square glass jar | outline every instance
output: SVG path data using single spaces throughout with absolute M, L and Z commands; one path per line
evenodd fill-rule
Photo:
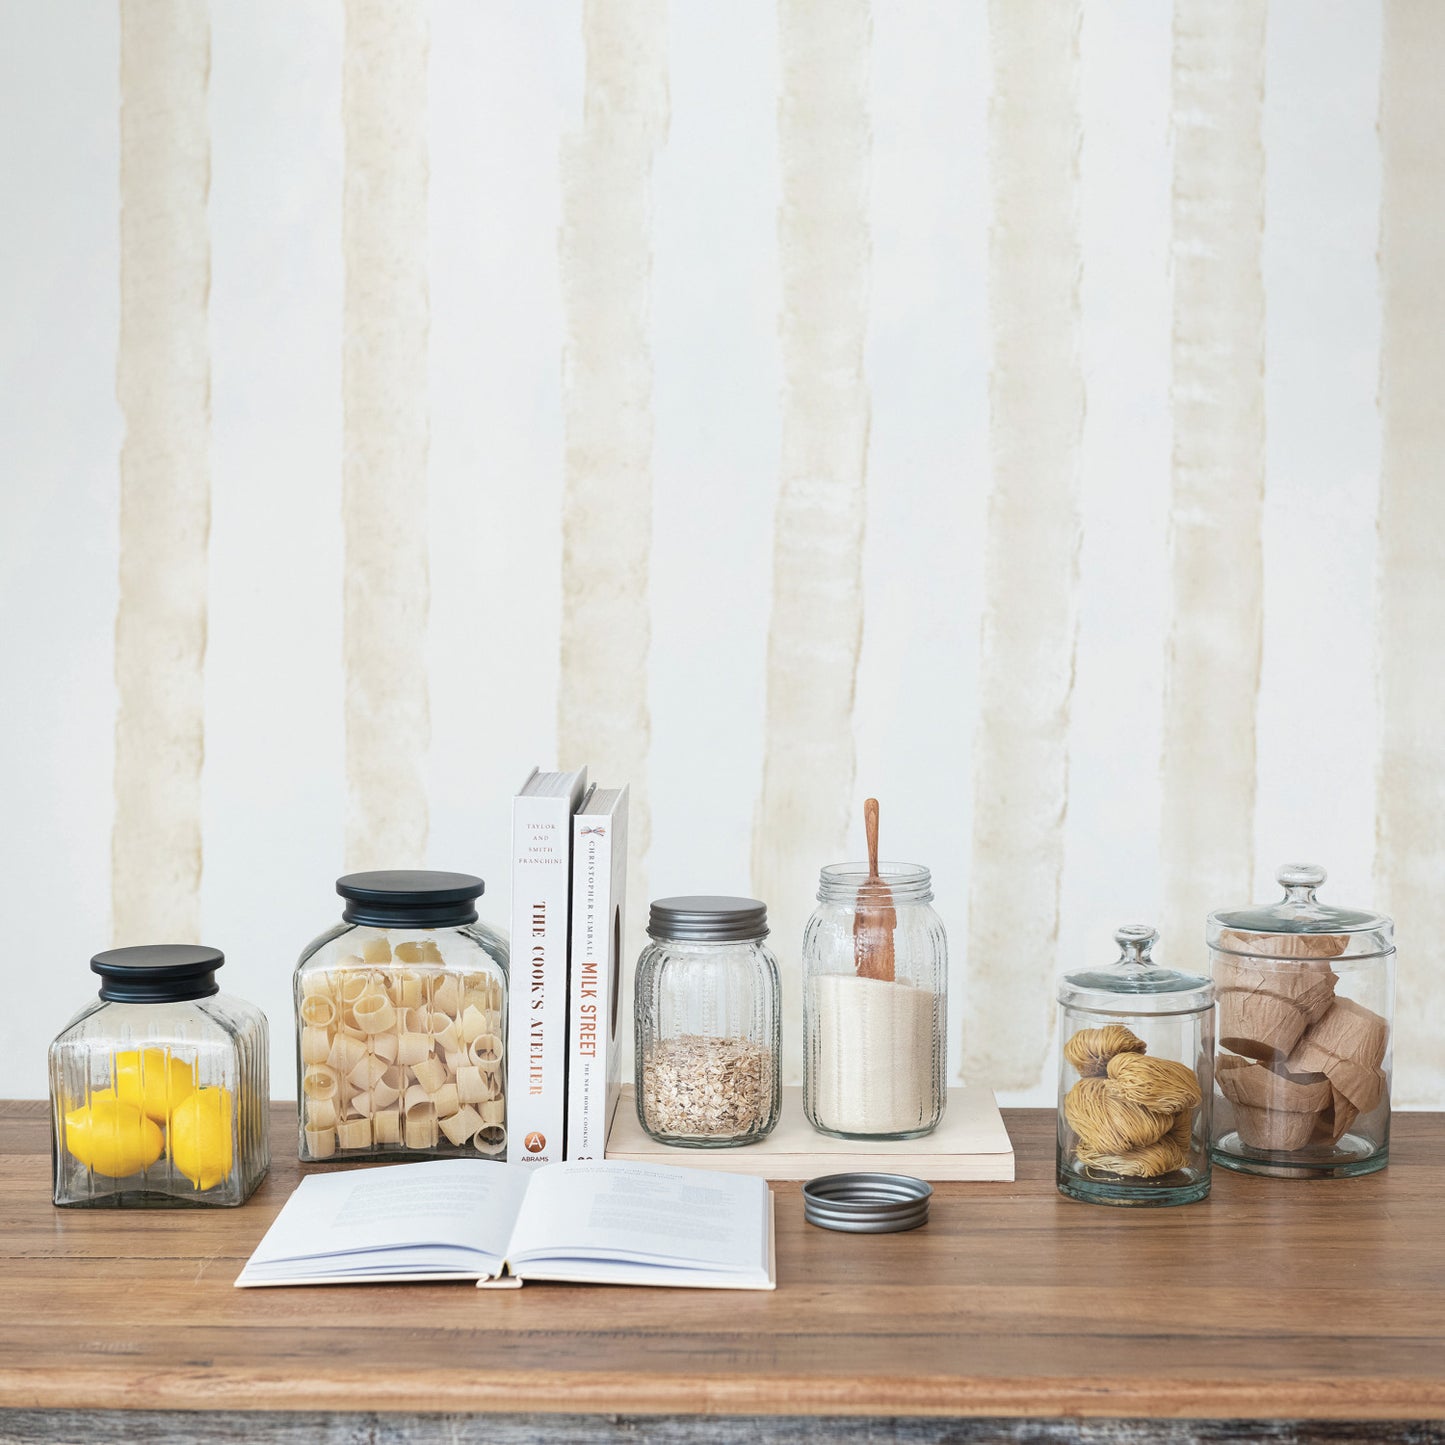
M 237 1206 L 249 1198 L 268 1168 L 269 1048 L 267 1022 L 259 1008 L 219 991 L 214 974 L 225 960 L 218 950 L 197 945 L 154 945 L 110 950 L 94 956 L 91 967 L 102 979 L 99 999 L 82 1009 L 51 1044 L 49 1053 L 54 1203 L 74 1207 L 142 1207 Z
M 422 870 L 384 870 L 343 876 L 335 886 L 345 901 L 342 923 L 315 939 L 302 954 L 294 975 L 298 1084 L 298 1150 L 301 1161 L 440 1158 L 505 1159 L 509 947 L 505 936 L 479 922 L 475 902 L 485 884 L 472 875 Z

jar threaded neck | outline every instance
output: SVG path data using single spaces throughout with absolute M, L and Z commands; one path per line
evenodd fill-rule
M 892 894 L 895 903 L 927 903 L 933 900 L 930 869 L 920 865 L 891 862 L 879 862 L 879 876 Z M 820 870 L 817 898 L 819 902 L 849 904 L 856 901 L 860 890 L 869 880 L 869 868 L 866 861 L 829 865 Z

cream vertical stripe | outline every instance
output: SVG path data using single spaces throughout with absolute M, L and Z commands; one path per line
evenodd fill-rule
M 1379 523 L 1379 653 L 1382 743 L 1378 783 L 1376 882 L 1380 903 L 1400 921 L 1400 945 L 1395 1047 L 1397 1105 L 1438 1107 L 1445 1096 L 1445 991 L 1441 987 L 1437 941 L 1445 935 L 1445 764 L 1439 737 L 1445 710 L 1445 676 L 1439 664 L 1445 629 L 1445 497 L 1441 476 L 1445 447 L 1445 136 L 1442 130 L 1441 76 L 1445 73 L 1445 8 L 1432 0 L 1385 0 L 1380 117 L 1383 160 L 1380 258 L 1383 304 L 1380 390 L 1383 446 Z
M 992 166 L 990 250 L 990 440 L 993 475 L 985 558 L 986 596 L 980 677 L 980 709 L 974 746 L 975 800 L 971 873 L 963 1074 L 999 1088 L 1026 1088 L 1042 1077 L 1050 1033 L 1068 785 L 1067 733 L 1074 676 L 1079 525 L 1078 494 L 1084 409 L 1080 340 L 1079 152 L 1081 141 L 1079 70 L 1080 5 L 1059 0 L 994 0 L 989 9 L 993 93 L 989 137 Z
M 557 746 L 563 767 L 591 766 L 590 777 L 605 786 L 629 785 L 629 915 L 634 928 L 647 893 L 643 868 L 651 835 L 647 782 L 650 724 L 646 677 L 650 639 L 648 565 L 652 534 L 652 361 L 649 334 L 652 166 L 668 128 L 667 9 L 663 0 L 641 0 L 625 5 L 589 0 L 583 10 L 586 75 L 582 129 L 564 143 L 561 160 L 562 214 L 559 248 L 565 320 L 564 389 L 563 592 Z
M 180 0 L 127 0 L 121 5 L 120 308 L 117 390 L 125 427 L 120 457 L 120 555 L 115 667 L 118 701 L 115 741 L 112 913 L 115 942 L 188 941 L 198 937 L 207 595 L 210 378 L 207 329 L 210 262 L 207 211 L 210 160 L 207 103 L 210 40 L 206 8 Z
M 764 769 L 752 848 L 753 887 L 769 905 L 783 977 L 783 1019 L 796 1024 L 801 1012 L 799 945 L 820 865 L 841 860 L 847 841 L 855 762 L 852 713 L 862 630 L 862 556 L 869 405 L 863 362 L 868 320 L 870 123 L 868 97 L 871 14 L 866 0 L 845 0 L 823 7 L 805 0 L 779 0 L 780 93 L 778 127 L 782 194 L 778 230 L 782 294 L 781 338 L 784 378 L 779 490 L 774 519 L 773 598 L 768 642 Z M 797 1029 L 785 1027 L 790 1072 L 800 1061 Z M 888 851 L 885 807 L 882 850 Z
M 344 174 L 343 216 L 344 290 L 343 410 L 344 632 L 348 812 L 346 834 L 346 867 L 417 867 L 425 862 L 429 821 L 424 771 L 430 735 L 426 651 L 429 592 L 427 529 L 428 224 L 427 87 L 429 35 L 428 7 L 416 1 L 347 0 L 343 72 Z
M 1175 0 L 1173 69 L 1173 341 L 1172 345 L 1173 483 L 1171 514 L 1172 619 L 1166 659 L 1161 838 L 1164 937 L 1179 960 L 1197 951 L 1207 911 L 1249 899 L 1252 881 L 1256 762 L 1255 721 L 1262 648 L 1262 512 L 1264 488 L 1264 297 L 1261 256 L 1264 218 L 1264 153 L 1261 139 L 1266 11 L 1264 0 Z

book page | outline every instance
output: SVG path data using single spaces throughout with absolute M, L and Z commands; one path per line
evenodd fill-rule
M 619 1261 L 725 1273 L 767 1273 L 769 1188 L 761 1178 L 698 1171 L 675 1166 L 607 1161 L 581 1161 L 544 1167 L 532 1175 L 507 1257 L 514 1272 L 526 1276 L 525 1261 Z
M 430 1162 L 307 1176 L 297 1188 L 253 1254 L 239 1282 L 341 1272 L 376 1277 L 379 1273 L 433 1271 L 476 1274 L 499 1269 L 527 1188 L 528 1172 L 493 1162 L 459 1160 Z

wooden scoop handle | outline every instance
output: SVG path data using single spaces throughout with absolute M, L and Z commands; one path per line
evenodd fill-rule
M 876 798 L 865 799 L 864 812 L 869 868 L 869 881 L 879 880 L 878 857 L 879 805 Z

